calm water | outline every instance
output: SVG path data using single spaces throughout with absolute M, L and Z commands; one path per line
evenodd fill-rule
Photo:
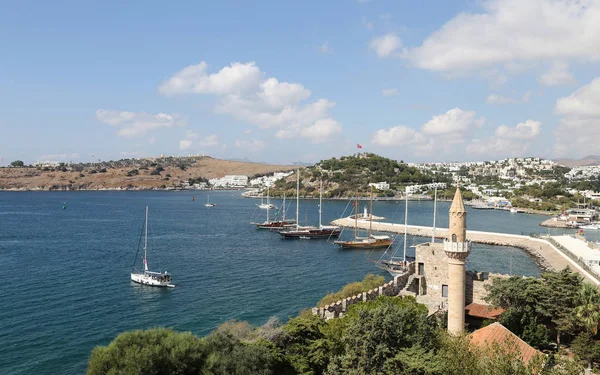
M 360 280 L 369 272 L 387 276 L 366 259 L 378 257 L 382 252 L 344 251 L 324 241 L 284 241 L 275 233 L 258 231 L 248 224 L 256 213 L 255 200 L 241 198 L 238 192 L 212 192 L 210 198 L 217 207 L 205 208 L 206 192 L 0 192 L 0 260 L 4 273 L 0 297 L 0 374 L 80 374 L 85 371 L 88 355 L 94 346 L 107 344 L 121 331 L 163 326 L 204 335 L 226 320 L 236 319 L 261 324 L 274 315 L 285 318 L 313 305 L 327 292 L 336 290 L 349 282 Z M 470 269 L 535 276 L 540 272 L 531 259 L 518 249 L 475 245 L 468 264 Z M 159 267 L 173 273 L 176 288 L 167 290 L 139 286 L 131 283 L 129 277 L 142 227 L 145 204 L 150 206 L 149 243 L 149 263 L 152 270 Z M 540 231 L 541 216 L 516 215 L 505 212 L 470 210 L 468 228 L 521 234 Z M 432 225 L 432 202 L 409 202 L 409 224 Z M 374 202 L 374 212 L 397 222 L 404 222 L 404 203 Z M 338 218 L 347 206 L 347 202 L 327 202 L 324 206 L 324 222 Z M 317 223 L 317 201 L 301 202 L 301 219 Z M 449 202 L 438 203 L 438 226 L 447 226 Z M 422 238 L 409 237 L 409 244 L 423 242 Z M 63 201 L 69 206 L 65 211 L 61 207 Z

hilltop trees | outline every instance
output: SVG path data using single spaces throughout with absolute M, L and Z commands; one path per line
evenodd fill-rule
M 13 167 L 22 167 L 24 166 L 24 162 L 20 160 L 16 160 L 12 162 L 9 164 Z

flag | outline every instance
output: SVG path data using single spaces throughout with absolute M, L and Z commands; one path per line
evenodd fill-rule
M 357 148 L 360 149 L 362 149 L 362 145 L 358 144 L 357 143 Z

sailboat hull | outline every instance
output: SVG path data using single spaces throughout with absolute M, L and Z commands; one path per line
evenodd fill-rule
M 257 229 L 279 229 L 295 227 L 295 225 L 296 225 L 294 221 L 275 221 L 273 222 L 257 223 L 255 224 Z
M 382 248 L 386 248 L 393 244 L 394 241 L 391 239 L 387 239 L 383 240 L 376 240 L 354 241 L 335 241 L 334 243 L 344 249 L 369 249 Z
M 152 286 L 157 287 L 174 287 L 170 280 L 161 280 L 157 278 L 150 275 L 138 273 L 131 273 L 131 280 L 136 283 L 144 285 Z
M 300 230 L 280 231 L 279 234 L 285 239 L 300 239 L 301 237 L 305 238 L 316 239 L 322 239 L 335 238 L 339 237 L 341 232 L 339 228 L 331 229 L 320 229 L 316 228 L 314 229 Z

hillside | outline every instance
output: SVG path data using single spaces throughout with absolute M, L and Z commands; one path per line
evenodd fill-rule
M 0 168 L 0 189 L 15 190 L 67 190 L 136 189 L 152 189 L 171 188 L 179 186 L 182 182 L 191 178 L 195 180 L 217 178 L 232 174 L 252 176 L 296 169 L 296 166 L 273 165 L 215 159 L 211 157 L 186 158 L 128 159 L 115 161 L 58 166 L 57 168 L 40 167 Z
M 315 166 L 308 167 L 301 171 L 301 196 L 319 196 L 319 183 L 322 177 L 323 183 L 324 197 L 333 198 L 351 197 L 358 191 L 361 196 L 369 193 L 369 183 L 386 182 L 390 184 L 390 189 L 386 191 L 376 191 L 378 196 L 393 197 L 404 191 L 404 186 L 409 185 L 430 183 L 434 181 L 434 174 L 424 173 L 413 167 L 409 167 L 407 164 L 370 153 L 366 153 L 359 156 L 346 156 L 319 161 Z M 295 195 L 296 181 L 296 176 L 292 175 L 285 180 L 278 181 L 271 193 L 276 196 L 281 195 L 285 191 L 287 195 Z M 438 176 L 435 181 L 442 182 L 447 182 Z
M 570 159 L 566 158 L 553 160 L 557 163 L 568 167 L 585 166 L 591 166 L 600 165 L 600 156 L 593 155 L 589 155 L 585 157 L 580 159 Z

